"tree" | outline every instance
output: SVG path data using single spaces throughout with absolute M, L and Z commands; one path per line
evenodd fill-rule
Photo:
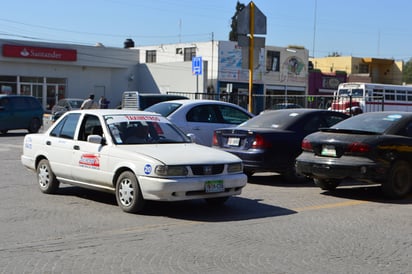
M 410 84 L 412 84 L 412 58 L 408 61 L 404 63 L 403 72 L 403 77 L 402 81 L 405 83 Z
M 236 5 L 236 11 L 233 17 L 232 16 L 231 30 L 229 34 L 229 40 L 232 41 L 238 41 L 238 36 L 239 34 L 237 33 L 238 19 L 238 14 L 246 7 L 245 4 L 241 3 L 238 1 Z

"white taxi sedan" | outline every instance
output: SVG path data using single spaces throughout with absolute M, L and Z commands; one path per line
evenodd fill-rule
M 166 118 L 154 113 L 129 110 L 94 109 L 71 111 L 66 113 L 44 133 L 25 135 L 21 160 L 23 165 L 37 173 L 37 179 L 41 192 L 51 194 L 57 192 L 60 183 L 80 186 L 114 193 L 118 204 L 123 211 L 132 213 L 142 211 L 146 200 L 171 201 L 202 199 L 213 205 L 223 204 L 229 197 L 240 194 L 247 181 L 247 177 L 243 173 L 242 161 L 232 154 L 194 143 Z

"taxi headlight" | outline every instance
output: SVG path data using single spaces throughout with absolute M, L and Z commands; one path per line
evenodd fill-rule
M 176 166 L 158 165 L 160 166 L 156 166 L 155 171 L 156 174 L 160 176 L 186 176 L 188 173 L 188 168 L 187 170 L 186 166 Z
M 228 164 L 228 169 L 227 167 L 228 173 L 238 173 L 243 171 L 243 164 L 240 162 L 236 163 L 234 163 Z

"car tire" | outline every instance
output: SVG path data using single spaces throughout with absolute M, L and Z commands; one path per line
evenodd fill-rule
M 220 206 L 221 206 L 231 197 L 227 196 L 225 197 L 208 198 L 205 199 L 208 205 L 213 207 Z
M 37 118 L 33 118 L 30 122 L 28 129 L 29 133 L 37 133 L 39 130 L 41 126 L 41 123 L 39 119 Z
M 314 182 L 316 186 L 320 187 L 322 190 L 326 190 L 331 191 L 336 189 L 339 185 L 341 181 L 338 179 L 324 179 L 314 178 Z
M 121 173 L 117 180 L 115 193 L 117 202 L 119 206 L 124 212 L 131 213 L 137 213 L 142 211 L 145 203 L 136 177 L 133 172 L 128 171 L 124 171 L 126 172 Z
M 399 199 L 404 197 L 411 191 L 412 187 L 412 174 L 411 165 L 404 161 L 396 161 L 392 166 L 389 172 L 388 178 L 382 185 L 383 194 L 389 198 Z
M 56 193 L 59 187 L 59 182 L 56 178 L 56 177 L 51 168 L 48 160 L 46 159 L 42 159 L 37 166 L 37 176 L 39 187 L 41 191 L 42 192 L 48 194 L 52 194 Z
M 252 177 L 255 172 L 256 171 L 250 170 L 245 170 L 243 171 L 244 173 L 248 178 L 249 179 Z

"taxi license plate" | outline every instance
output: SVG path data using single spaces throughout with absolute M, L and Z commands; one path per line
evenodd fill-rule
M 213 180 L 211 181 L 206 181 L 205 184 L 205 191 L 206 193 L 210 193 L 223 192 L 224 190 L 223 180 Z
M 231 146 L 239 146 L 240 142 L 240 138 L 236 137 L 229 137 L 228 140 L 228 145 Z
M 336 157 L 336 150 L 334 146 L 330 145 L 323 145 L 321 153 L 322 156 L 329 156 Z

